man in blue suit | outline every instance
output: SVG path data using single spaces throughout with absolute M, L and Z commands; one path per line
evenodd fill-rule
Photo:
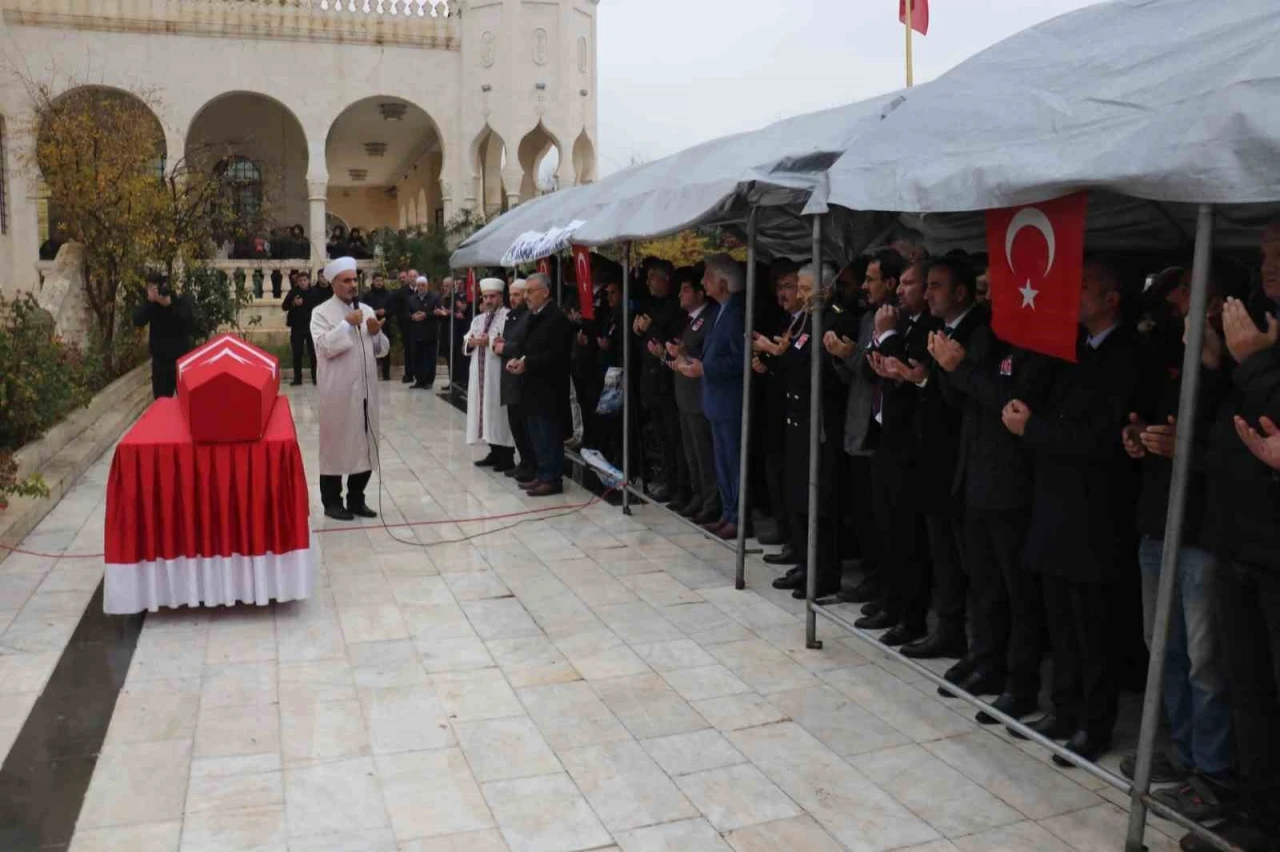
M 691 378 L 702 377 L 701 388 L 703 410 L 712 427 L 714 459 L 723 514 L 720 520 L 704 525 L 705 529 L 728 541 L 737 538 L 743 378 L 745 297 L 743 269 L 729 255 L 720 254 L 707 258 L 703 282 L 706 295 L 720 304 L 721 308 L 704 342 L 701 360 L 685 358 L 677 365 L 682 374 Z

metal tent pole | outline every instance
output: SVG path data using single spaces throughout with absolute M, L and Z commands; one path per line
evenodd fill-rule
M 622 381 L 623 387 L 623 427 L 622 446 L 623 458 L 622 513 L 630 516 L 631 478 L 631 362 L 630 279 L 631 243 L 627 242 L 624 247 L 622 268 L 623 274 L 622 315 L 623 367 Z
M 556 264 L 556 296 L 557 306 L 562 305 L 563 299 L 563 264 L 561 255 L 558 251 L 553 257 Z
M 821 391 L 822 309 L 825 303 L 825 296 L 822 292 L 822 216 L 816 214 L 813 218 L 813 237 L 811 261 L 813 265 L 813 291 L 810 302 L 811 331 L 810 342 L 812 355 L 809 415 L 810 419 L 809 428 L 808 514 L 807 521 L 808 531 L 806 559 L 806 648 L 819 649 L 823 645 L 816 638 L 816 612 L 814 608 L 817 588 L 820 501 L 819 482 L 821 463 L 820 441 L 821 425 Z
M 448 398 L 452 401 L 456 380 L 454 356 L 456 347 L 455 338 L 455 331 L 456 321 L 455 316 L 457 293 L 457 282 L 455 277 L 452 285 L 453 289 L 450 298 L 448 324 L 449 322 L 449 372 L 448 385 L 446 389 Z
M 745 568 L 748 501 L 748 468 L 750 433 L 750 405 L 752 378 L 752 333 L 754 326 L 754 316 L 756 285 L 756 248 L 757 210 L 753 207 L 747 219 L 747 266 L 746 270 L 743 373 L 743 391 L 740 433 L 739 486 L 737 524 L 735 586 L 736 590 L 745 590 Z
M 1179 547 L 1181 542 L 1195 424 L 1194 412 L 1198 394 L 1213 233 L 1213 205 L 1203 204 L 1199 206 L 1193 258 L 1190 307 L 1182 369 L 1175 450 L 1150 653 L 1125 850 L 1129 852 L 1142 852 L 1147 813 L 1145 797 L 1149 790 L 1154 746 L 1159 718 L 1168 632 L 1175 585 Z

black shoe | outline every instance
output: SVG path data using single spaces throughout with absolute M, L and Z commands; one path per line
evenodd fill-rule
M 776 531 L 772 534 L 763 534 L 757 537 L 758 543 L 765 546 L 784 545 L 789 542 L 789 536 L 785 535 L 780 531 Z
M 377 513 L 370 508 L 363 500 L 357 503 L 348 502 L 347 511 L 356 516 L 366 518 L 377 518 Z
M 763 557 L 763 561 L 767 564 L 774 565 L 793 565 L 801 562 L 803 558 L 792 546 L 786 545 L 779 553 L 773 554 L 768 554 Z
M 404 384 L 409 384 L 414 382 L 414 377 L 410 374 L 406 374 L 402 377 L 401 382 Z
M 1027 726 L 1034 732 L 1050 740 L 1062 740 L 1070 737 L 1078 730 L 1074 720 L 1063 718 L 1054 712 L 1050 712 L 1040 719 Z M 1029 739 L 1015 730 L 1010 728 L 1009 733 L 1016 739 L 1024 740 Z
M 981 668 L 974 671 L 957 686 L 964 691 L 976 696 L 1001 694 L 1005 681 L 1005 675 L 990 670 Z
M 291 382 L 291 386 L 300 386 L 304 384 L 301 378 L 296 378 Z
M 919 659 L 950 658 L 959 658 L 964 656 L 967 650 L 967 645 L 963 633 L 956 633 L 952 631 L 937 631 L 918 641 L 903 647 L 901 652 L 907 657 Z
M 723 516 L 722 512 L 709 509 L 691 518 L 695 523 L 702 526 L 721 520 Z
M 684 518 L 691 520 L 709 510 L 710 507 L 706 507 L 695 499 L 675 510 Z
M 425 389 L 430 390 L 432 389 L 432 385 L 416 382 L 410 385 L 410 389 Z
M 874 616 L 884 611 L 883 603 L 879 601 L 872 601 L 863 604 L 860 610 L 861 614 L 867 616 Z
M 866 577 L 853 588 L 841 596 L 842 602 L 859 603 L 867 603 L 875 601 L 881 597 L 881 593 L 879 580 L 874 577 Z
M 1159 749 L 1153 754 L 1150 779 L 1151 783 L 1180 783 L 1186 780 L 1189 770 L 1165 749 Z M 1136 773 L 1136 752 L 1129 752 L 1120 759 L 1119 766 L 1120 773 L 1129 780 L 1133 780 Z
M 336 520 L 345 521 L 353 521 L 355 518 L 354 514 L 349 511 L 341 505 L 332 505 L 324 507 L 324 514 L 328 517 Z
M 497 459 L 494 453 L 491 451 L 487 456 L 474 462 L 475 467 L 489 467 L 497 465 Z
M 879 637 L 882 643 L 889 646 L 905 645 L 918 639 L 924 635 L 925 631 L 921 629 L 910 627 L 904 623 L 891 628 Z
M 815 591 L 815 600 L 819 600 L 833 596 L 840 590 L 841 586 L 837 584 L 824 586 L 820 585 Z M 803 586 L 793 590 L 792 595 L 793 599 L 803 600 L 807 598 L 807 589 Z
M 1005 692 L 1000 695 L 992 704 L 995 709 L 1009 716 L 1019 720 L 1037 710 L 1037 702 L 1035 696 L 1019 696 Z M 999 723 L 997 719 L 984 711 L 980 711 L 975 718 L 980 725 L 990 725 Z
M 514 460 L 509 457 L 504 457 L 494 463 L 493 468 L 494 472 L 503 473 L 514 470 L 516 466 Z
M 873 616 L 865 616 L 856 620 L 854 624 L 856 628 L 867 630 L 880 630 L 894 627 L 897 623 L 897 617 L 883 610 Z
M 531 476 L 535 475 L 535 469 L 529 466 L 523 464 L 519 464 L 512 469 L 505 472 L 506 476 L 517 480 L 526 479 Z
M 964 681 L 976 668 L 977 662 L 973 657 L 965 656 L 950 667 L 945 671 L 943 677 L 949 683 L 958 685 Z
M 658 486 L 651 489 L 646 489 L 646 493 L 649 499 L 656 503 L 665 504 L 671 502 L 672 496 L 668 489 L 664 486 Z
M 527 472 L 514 478 L 521 487 L 526 487 L 537 481 L 537 476 L 536 472 Z
M 1110 747 L 1110 737 L 1094 736 L 1083 730 L 1077 730 L 1064 745 L 1067 750 L 1074 753 L 1091 762 L 1095 762 Z M 1056 754 L 1051 758 L 1056 765 L 1068 769 L 1076 764 Z
M 791 571 L 782 577 L 777 578 L 772 581 L 772 587 L 779 590 L 798 589 L 802 589 L 806 582 L 806 573 L 803 569 L 798 571 Z
M 1273 852 L 1278 848 L 1275 844 L 1274 835 L 1254 825 L 1245 817 L 1234 815 L 1213 828 L 1214 833 L 1246 852 Z M 1216 852 L 1218 847 L 1193 834 L 1186 834 L 1178 844 L 1183 852 Z

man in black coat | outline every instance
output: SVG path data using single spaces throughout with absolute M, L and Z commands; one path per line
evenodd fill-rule
M 689 473 L 680 449 L 681 443 L 679 410 L 674 399 L 672 371 L 666 366 L 665 343 L 680 336 L 686 317 L 673 290 L 673 267 L 669 262 L 655 259 L 647 263 L 646 282 L 650 298 L 644 309 L 632 321 L 632 332 L 644 343 L 639 382 L 639 396 L 649 430 L 658 437 L 663 480 L 648 495 L 657 502 L 683 505 L 689 502 Z
M 521 377 L 505 369 L 507 363 L 520 355 L 528 328 L 528 307 L 525 301 L 526 283 L 519 279 L 509 286 L 510 311 L 505 322 L 502 336 L 495 340 L 493 346 L 494 352 L 502 358 L 504 367 L 500 385 L 500 403 L 507 410 L 509 423 L 520 458 L 519 464 L 511 470 L 504 472 L 506 476 L 515 478 L 522 486 L 536 479 L 536 465 L 526 417 L 521 402 Z
M 947 392 L 947 377 L 934 370 L 931 357 L 913 371 L 927 371 L 921 384 L 914 424 L 917 444 L 916 480 L 924 509 L 932 569 L 931 579 L 935 629 L 927 638 L 903 646 L 904 655 L 917 658 L 962 657 L 966 654 L 965 608 L 968 580 L 961 563 L 962 504 L 953 491 L 961 432 L 962 410 L 959 400 Z M 943 326 L 936 332 L 965 346 L 975 331 L 989 325 L 989 311 L 976 305 L 976 276 L 964 256 L 930 260 L 926 267 L 926 298 L 932 318 Z M 984 671 L 962 678 L 962 687 L 976 694 L 999 694 L 1003 688 L 1002 673 Z
M 886 305 L 877 310 L 874 321 L 874 339 L 866 364 L 868 375 L 879 376 L 878 397 L 873 399 L 873 418 L 880 426 L 880 439 L 872 463 L 873 501 L 880 513 L 888 587 L 879 605 L 855 624 L 866 629 L 890 628 L 879 639 L 887 645 L 901 645 L 925 637 L 930 588 L 930 564 L 922 497 L 916 475 L 918 466 L 915 415 L 920 393 L 913 365 L 926 362 L 928 334 L 942 325 L 929 314 L 926 301 L 925 263 L 921 260 L 906 267 L 899 278 L 897 307 Z
M 689 269 L 679 284 L 680 306 L 688 314 L 684 329 L 677 341 L 668 342 L 666 346 L 667 364 L 673 373 L 675 397 L 680 414 L 680 424 L 686 464 L 689 471 L 691 496 L 685 504 L 672 504 L 671 508 L 699 524 L 719 519 L 721 511 L 716 474 L 711 426 L 703 413 L 701 398 L 701 377 L 687 377 L 674 369 L 680 355 L 701 360 L 704 339 L 719 310 L 719 305 L 706 298 L 700 275 Z
M 777 537 L 768 541 L 784 545 L 782 551 L 762 557 L 767 564 L 798 566 L 804 559 L 803 549 L 797 544 L 796 531 L 792 529 L 786 495 L 786 408 L 787 369 L 795 360 L 783 357 L 792 341 L 798 337 L 808 320 L 798 295 L 798 267 L 789 265 L 776 269 L 775 290 L 777 303 L 783 313 L 776 330 L 777 334 L 771 338 L 753 331 L 753 353 L 752 370 L 763 378 L 759 395 L 761 411 L 757 419 L 761 427 L 760 444 L 764 450 L 765 478 L 770 505 L 777 529 Z M 773 587 L 781 589 L 802 588 L 804 581 L 803 569 L 797 567 L 773 581 Z
M 506 370 L 520 377 L 522 405 L 528 418 L 528 426 L 537 467 L 537 478 L 524 487 L 530 496 L 545 496 L 563 493 L 565 423 L 569 420 L 569 388 L 571 351 L 574 333 L 572 325 L 551 296 L 549 276 L 536 272 L 526 280 L 526 297 L 529 307 L 528 330 L 519 355 L 507 363 Z
M 310 330 L 311 313 L 318 304 L 311 286 L 309 272 L 303 271 L 293 276 L 293 285 L 283 299 L 282 310 L 286 312 L 286 323 L 289 328 L 293 367 L 293 378 L 292 385 L 299 386 L 303 384 L 302 375 L 304 354 L 309 362 L 312 383 L 316 384 L 316 356 Z
M 361 298 L 363 302 L 373 308 L 377 317 L 380 322 L 385 322 L 391 307 L 393 294 L 385 287 L 385 275 L 379 270 L 373 274 L 371 286 L 369 290 L 365 292 Z M 390 377 L 390 352 L 385 356 L 376 360 L 378 361 L 380 380 L 387 381 Z
M 430 285 L 426 276 L 418 276 L 415 291 L 407 300 L 406 307 L 414 376 L 416 381 L 411 388 L 418 389 L 433 389 L 435 380 L 438 361 L 438 343 L 439 313 L 442 309 L 439 296 L 430 290 Z
M 416 280 L 418 276 L 416 270 L 408 270 L 398 273 L 399 287 L 391 292 L 386 308 L 388 316 L 393 317 L 400 339 L 404 368 L 402 383 L 408 384 L 415 381 L 412 343 L 411 338 L 411 326 L 407 311 L 409 298 L 413 295 L 416 289 Z
M 1046 738 L 1068 740 L 1066 748 L 1092 761 L 1109 747 L 1117 712 L 1117 682 L 1111 655 L 1109 603 L 1112 589 L 1128 568 L 1121 550 L 1126 528 L 1132 526 L 1132 464 L 1123 451 L 1118 432 L 1132 406 L 1138 378 L 1140 354 L 1133 331 L 1122 323 L 1122 286 L 1118 274 L 1105 262 L 1090 260 L 1084 264 L 1080 301 L 1081 336 L 1076 364 L 1061 363 L 1049 383 L 1044 404 L 1034 411 L 1026 400 L 1011 399 L 1001 416 L 1010 433 L 1021 437 L 1033 454 L 1034 479 L 1031 521 L 1024 558 L 1027 569 L 1040 573 L 1053 658 L 1052 712 L 1031 726 Z
M 134 311 L 133 322 L 136 327 L 149 326 L 149 349 L 152 359 L 152 376 L 153 398 L 175 396 L 177 383 L 177 360 L 191 350 L 193 306 L 189 296 L 172 291 L 166 277 L 157 273 L 148 275 L 145 299 Z

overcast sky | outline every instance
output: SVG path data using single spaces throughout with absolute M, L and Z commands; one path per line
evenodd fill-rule
M 905 84 L 904 30 L 897 17 L 897 0 L 601 0 L 597 8 L 599 47 L 599 169 L 601 177 L 637 161 L 650 161 L 718 136 L 753 129 L 789 116 L 843 104 L 899 88 Z M 1089 4 L 1092 0 L 933 0 L 928 37 L 915 36 L 915 82 L 930 80 L 973 54 L 1030 25 Z

